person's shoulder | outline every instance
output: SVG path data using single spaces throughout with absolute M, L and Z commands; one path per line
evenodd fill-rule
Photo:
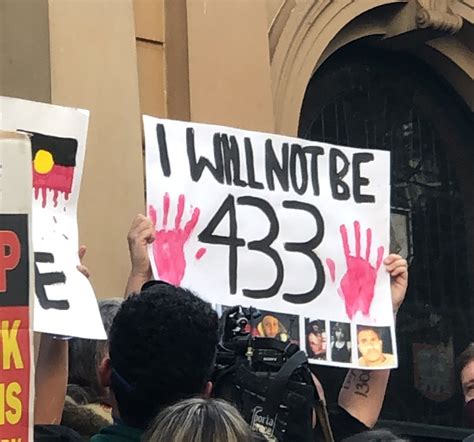
M 140 429 L 124 425 L 113 425 L 105 427 L 97 434 L 90 439 L 91 442 L 125 442 L 140 441 L 144 431 Z
M 83 440 L 79 434 L 73 430 L 67 427 L 59 425 L 34 425 L 34 442 L 74 442 Z

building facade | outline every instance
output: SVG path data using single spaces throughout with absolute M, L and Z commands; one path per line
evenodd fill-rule
M 470 0 L 5 0 L 0 3 L 1 45 L 0 94 L 91 109 L 91 120 L 79 214 L 81 241 L 89 246 L 87 264 L 92 268 L 94 284 L 99 297 L 117 296 L 123 289 L 128 268 L 125 236 L 133 215 L 145 209 L 140 114 L 234 126 L 351 146 L 390 150 L 392 154 L 392 249 L 404 252 L 411 264 L 409 294 L 398 319 L 401 367 L 392 377 L 382 417 L 390 423 L 400 422 L 405 431 L 433 438 L 462 425 L 462 405 L 452 361 L 474 336 L 474 2 Z M 333 397 L 342 374 L 333 369 L 320 371 Z

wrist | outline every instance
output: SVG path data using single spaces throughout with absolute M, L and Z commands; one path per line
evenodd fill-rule
M 152 275 L 151 267 L 145 270 L 146 269 L 137 269 L 132 267 L 132 269 L 130 273 L 130 277 L 138 277 L 142 278 L 151 279 Z

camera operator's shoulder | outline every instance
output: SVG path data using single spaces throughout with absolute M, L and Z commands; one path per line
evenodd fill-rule
M 329 419 L 334 437 L 334 440 L 338 441 L 350 436 L 369 430 L 367 426 L 354 417 L 343 408 L 338 405 L 333 405 L 328 408 Z

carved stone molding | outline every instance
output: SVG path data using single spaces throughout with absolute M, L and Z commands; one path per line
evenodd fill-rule
M 454 34 L 460 30 L 463 24 L 463 20 L 461 16 L 454 13 L 451 8 L 452 4 L 459 0 L 417 0 L 417 5 L 418 7 L 416 19 L 417 26 L 422 29 L 430 28 L 432 29 Z

